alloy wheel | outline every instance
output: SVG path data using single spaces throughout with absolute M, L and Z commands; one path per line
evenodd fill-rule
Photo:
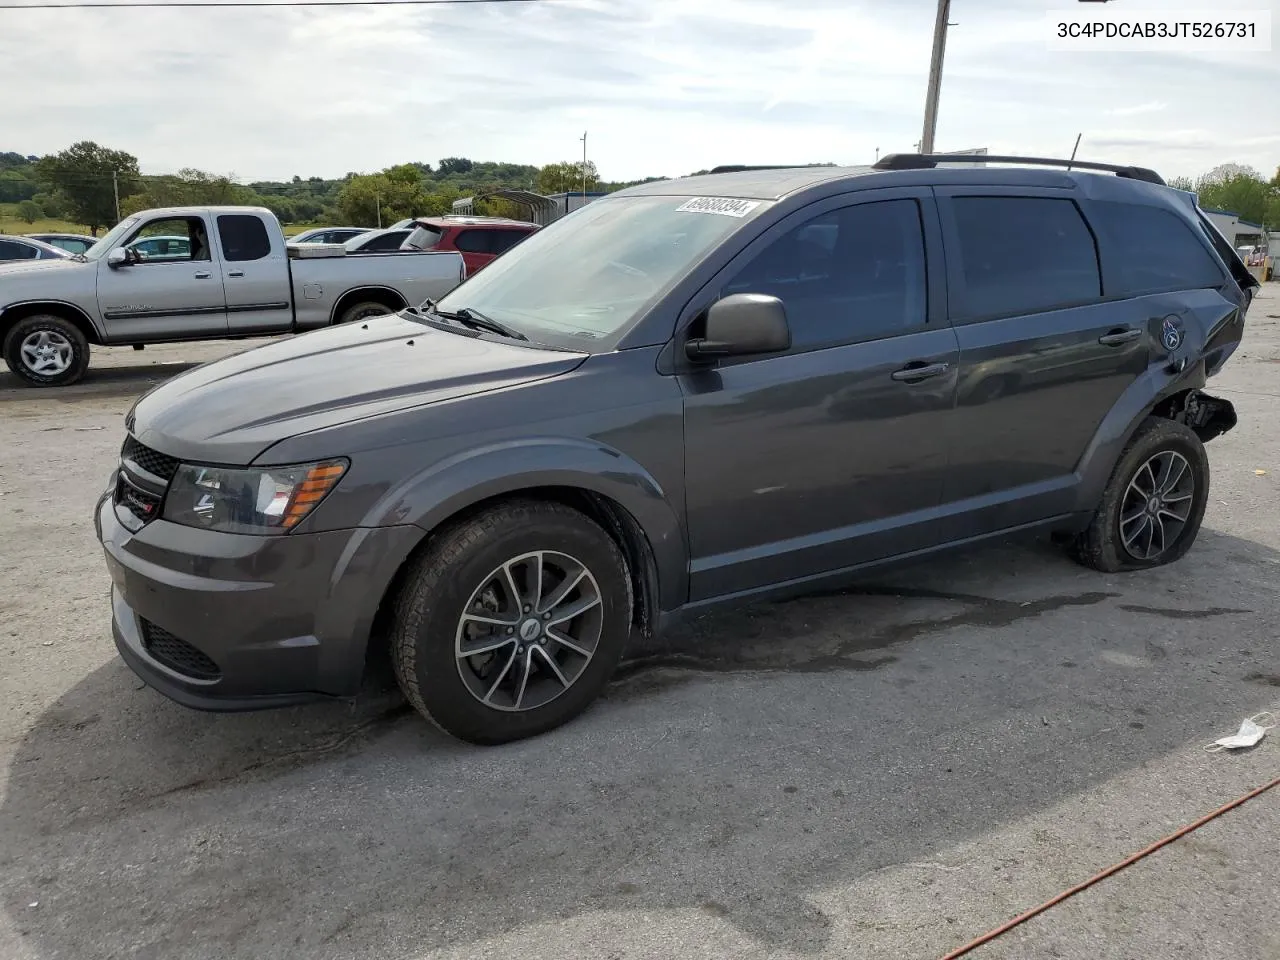
M 512 558 L 491 572 L 473 592 L 458 622 L 455 641 L 456 662 L 461 676 L 470 693 L 485 706 L 502 711 L 528 711 L 545 705 L 567 691 L 585 671 L 599 644 L 605 620 L 600 587 L 590 570 L 577 559 L 558 551 L 539 551 Z
M 1152 456 L 1138 468 L 1125 491 L 1120 507 L 1119 530 L 1122 544 L 1126 552 L 1135 559 L 1148 562 L 1156 560 L 1173 547 L 1192 515 L 1195 495 L 1195 475 L 1187 459 L 1177 451 L 1166 450 Z
M 71 342 L 63 335 L 55 330 L 37 330 L 27 335 L 22 341 L 19 348 L 19 354 L 24 365 L 33 373 L 43 377 L 56 377 L 66 372 L 72 365 L 74 358 L 74 348 Z

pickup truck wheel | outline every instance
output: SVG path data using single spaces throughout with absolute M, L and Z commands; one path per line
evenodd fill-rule
M 389 314 L 394 311 L 385 304 L 374 301 L 365 301 L 356 303 L 346 308 L 338 315 L 337 323 L 342 324 L 354 322 L 376 316 Z
M 582 712 L 603 690 L 619 660 L 630 633 L 632 592 L 626 561 L 614 540 L 588 517 L 563 505 L 534 501 L 501 504 L 444 533 L 412 564 L 397 600 L 390 647 L 398 682 L 414 707 L 448 734 L 475 744 L 498 744 L 532 736 L 560 726 Z
M 3 353 L 6 364 L 13 373 L 27 385 L 44 387 L 69 385 L 82 377 L 89 364 L 90 348 L 87 339 L 77 326 L 62 317 L 50 314 L 26 317 L 15 324 L 4 338 Z
M 1184 556 L 1195 542 L 1206 509 L 1210 478 L 1209 464 L 1203 443 L 1191 429 L 1182 423 L 1161 418 L 1148 418 L 1140 427 L 1116 465 L 1091 524 L 1074 542 L 1072 552 L 1079 563 L 1107 573 L 1145 569 L 1170 563 Z

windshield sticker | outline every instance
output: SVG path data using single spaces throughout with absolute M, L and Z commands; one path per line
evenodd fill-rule
M 697 197 L 689 200 L 677 208 L 677 212 L 691 212 L 724 215 L 739 218 L 744 217 L 754 209 L 760 205 L 758 201 L 709 197 Z

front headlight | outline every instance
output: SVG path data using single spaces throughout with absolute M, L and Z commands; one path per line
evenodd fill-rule
M 304 519 L 336 485 L 348 466 L 346 460 L 332 460 L 312 464 L 241 469 L 181 464 L 172 480 L 163 507 L 162 518 L 179 524 L 231 533 L 266 535 L 286 533 Z

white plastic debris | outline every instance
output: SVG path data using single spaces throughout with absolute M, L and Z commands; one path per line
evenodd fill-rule
M 1270 712 L 1265 712 L 1244 720 L 1236 734 L 1221 738 L 1206 746 L 1206 752 L 1216 753 L 1225 750 L 1243 749 L 1255 746 L 1265 737 L 1266 732 L 1276 726 L 1274 715 Z

